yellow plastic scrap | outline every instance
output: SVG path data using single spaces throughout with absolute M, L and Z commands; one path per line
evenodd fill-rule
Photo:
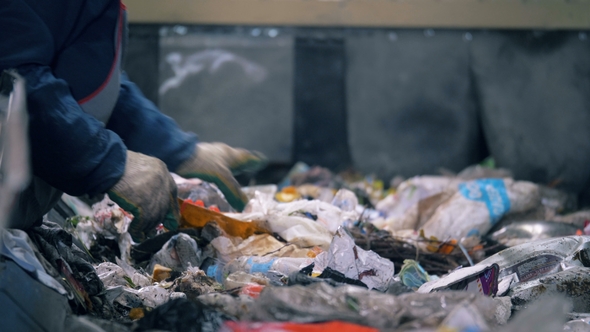
M 298 191 L 294 186 L 289 186 L 285 187 L 279 192 L 275 194 L 275 198 L 280 202 L 287 203 L 287 202 L 291 202 L 297 200 L 301 198 L 301 196 Z
M 160 282 L 167 279 L 171 277 L 171 275 L 172 269 L 166 267 L 159 264 L 155 264 L 152 276 L 153 281 L 158 282 Z
M 272 232 L 258 223 L 256 222 L 241 221 L 227 216 L 223 214 L 180 200 L 181 212 L 180 228 L 202 228 L 209 222 L 216 222 L 228 235 L 238 237 L 245 239 L 254 234 L 272 234 Z

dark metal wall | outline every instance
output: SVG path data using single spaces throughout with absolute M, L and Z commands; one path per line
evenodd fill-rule
M 517 177 L 581 192 L 590 187 L 590 44 L 588 31 L 511 31 L 404 29 L 318 29 L 233 27 L 177 27 L 131 26 L 127 70 L 149 98 L 158 102 L 164 112 L 176 118 L 185 129 L 196 131 L 203 140 L 222 140 L 231 144 L 262 150 L 278 163 L 289 164 L 300 160 L 337 169 L 353 166 L 366 173 L 375 173 L 386 180 L 397 175 L 407 176 L 436 173 L 442 168 L 457 171 L 492 154 L 500 166 L 511 168 Z M 164 82 L 176 77 L 165 58 L 181 48 L 184 61 L 191 55 L 208 50 L 225 50 L 264 69 L 264 79 L 253 83 L 243 78 L 247 65 L 218 64 L 220 69 L 211 64 L 204 70 L 187 78 L 179 89 L 168 96 L 158 92 Z

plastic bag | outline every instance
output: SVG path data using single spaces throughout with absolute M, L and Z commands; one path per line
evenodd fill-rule
M 75 231 L 81 241 L 87 249 L 90 249 L 94 243 L 97 233 L 108 239 L 116 240 L 118 244 L 121 255 L 121 259 L 130 264 L 130 255 L 131 247 L 134 243 L 128 231 L 129 226 L 133 219 L 133 215 L 125 211 L 105 195 L 103 200 L 93 205 L 92 208 L 94 215 L 94 219 L 81 219 L 76 226 Z
M 151 285 L 150 279 L 146 276 L 136 271 L 134 271 L 130 274 L 118 265 L 110 262 L 104 262 L 94 267 L 98 276 L 103 283 L 105 287 L 126 286 L 133 287 L 137 286 L 144 287 Z
M 499 323 L 496 314 L 498 307 L 507 305 L 483 296 L 464 292 L 442 292 L 427 294 L 413 293 L 403 294 L 399 296 L 384 294 L 354 286 L 333 287 L 323 283 L 317 283 L 306 286 L 276 287 L 266 287 L 261 293 L 259 298 L 255 300 L 251 309 L 243 320 L 268 321 L 287 321 L 299 323 L 306 323 L 336 320 L 340 320 L 381 329 L 394 329 L 403 324 L 411 324 L 422 328 L 439 326 L 443 319 L 459 305 L 465 303 L 472 304 L 481 314 L 487 324 L 492 327 Z
M 434 214 L 423 227 L 426 236 L 434 236 L 442 240 L 451 239 L 459 239 L 472 235 L 486 234 L 505 214 L 512 212 L 523 212 L 536 206 L 539 201 L 539 188 L 533 183 L 508 179 L 480 179 L 459 184 L 459 191 L 437 208 Z
M 455 193 L 460 180 L 455 178 L 439 176 L 418 176 L 407 180 L 401 183 L 395 193 L 388 196 L 376 204 L 376 209 L 384 214 L 384 219 L 378 221 L 375 225 L 379 228 L 391 231 L 396 231 L 408 229 L 417 229 L 424 224 L 433 213 L 435 208 Z
M 196 241 L 188 235 L 183 233 L 179 233 L 166 242 L 162 249 L 153 256 L 148 269 L 148 272 L 152 273 L 155 265 L 159 264 L 177 271 L 184 271 L 191 267 L 198 267 L 201 265 L 203 258 L 200 250 L 197 245 Z

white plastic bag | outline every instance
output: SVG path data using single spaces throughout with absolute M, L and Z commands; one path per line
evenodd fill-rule
M 513 212 L 524 212 L 536 206 L 539 201 L 539 187 L 533 183 L 522 181 L 514 181 L 510 179 L 480 179 L 459 184 L 459 190 L 449 199 L 438 207 L 433 215 L 423 227 L 426 236 L 434 236 L 442 240 L 446 240 L 451 238 L 460 239 L 467 236 L 483 234 L 487 233 L 505 214 Z

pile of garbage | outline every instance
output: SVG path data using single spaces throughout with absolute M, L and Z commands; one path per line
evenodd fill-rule
M 107 198 L 90 205 L 78 198 L 63 195 L 60 213 L 49 214 L 43 224 L 27 233 L 10 229 L 2 232 L 2 254 L 32 274 L 40 282 L 68 299 L 73 321 L 70 327 L 112 331 L 166 330 L 171 331 L 457 331 L 590 331 L 590 211 L 577 211 L 575 195 L 529 182 L 514 180 L 506 170 L 474 166 L 458 174 L 394 179 L 387 190 L 381 180 L 350 173 L 336 175 L 326 169 L 298 163 L 280 184 L 243 188 L 250 200 L 244 211 L 236 214 L 214 184 L 175 177 L 178 187 L 181 220 L 179 229 L 170 232 L 160 225 L 155 236 L 136 244 L 127 231 L 133 217 Z

